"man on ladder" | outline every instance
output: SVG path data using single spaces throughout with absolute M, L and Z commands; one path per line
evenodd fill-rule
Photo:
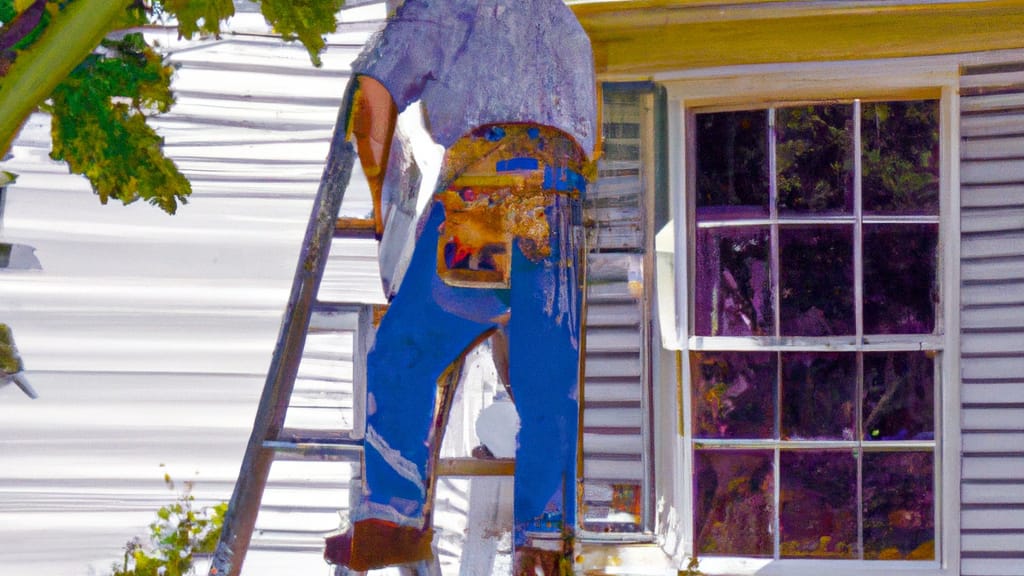
M 499 332 L 508 343 L 510 385 L 520 419 L 514 483 L 514 522 L 515 574 L 558 573 L 571 558 L 576 509 L 581 293 L 581 203 L 596 136 L 596 100 L 591 47 L 585 32 L 561 0 L 406 0 L 353 65 L 353 107 L 350 125 L 373 196 L 378 237 L 387 234 L 383 210 L 391 194 L 385 177 L 397 158 L 393 145 L 397 114 L 419 100 L 429 133 L 446 150 L 434 194 L 418 224 L 415 246 L 403 274 L 382 270 L 391 302 L 368 355 L 364 487 L 349 532 L 327 539 L 327 561 L 360 570 L 431 559 L 432 445 L 441 438 L 433 429 L 438 377 L 468 350 L 492 333 Z

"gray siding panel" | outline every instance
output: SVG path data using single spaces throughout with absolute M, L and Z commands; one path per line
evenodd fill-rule
M 969 112 L 965 111 L 961 124 L 961 137 L 967 140 L 978 138 L 995 138 L 1013 136 L 1024 134 L 1024 111 L 1011 109 L 1007 110 L 987 111 L 980 109 L 980 106 L 975 106 L 976 109 Z M 973 104 L 970 97 L 964 97 L 965 106 L 969 107 Z
M 1024 564 L 1024 557 L 1004 558 L 980 558 L 968 557 L 963 559 L 961 567 L 961 574 L 964 576 L 1020 576 L 1022 568 Z
M 1014 136 L 999 138 L 990 138 L 975 140 L 966 140 L 961 147 L 961 156 L 962 160 L 1008 159 L 1024 157 L 1024 137 Z
M 1003 505 L 1008 503 L 1015 505 L 1024 505 L 1024 481 L 1006 484 L 965 483 L 962 492 L 964 506 L 975 505 Z
M 995 234 L 964 234 L 961 247 L 962 255 L 965 259 L 983 258 L 987 259 L 1005 257 L 1014 257 L 1024 254 L 1024 230 Z
M 961 196 L 962 206 L 965 210 L 969 209 L 987 207 L 1003 208 L 1009 206 L 1019 206 L 1024 205 L 1024 184 L 1013 182 L 980 186 L 972 186 L 966 183 L 962 182 Z
M 978 404 L 992 402 L 994 398 L 1005 403 L 1024 404 L 1024 375 L 1018 375 L 1015 379 L 1004 382 L 994 383 L 977 382 L 963 388 L 962 399 L 965 404 Z M 965 439 L 965 450 L 967 445 L 967 439 Z
M 961 302 L 962 449 L 961 574 L 968 576 L 1024 575 L 1024 65 L 1018 70 L 1001 70 L 991 74 L 965 74 L 961 81 Z
M 1001 407 L 997 404 L 991 405 L 985 405 L 981 408 L 973 408 L 971 404 L 964 404 L 961 417 L 965 434 L 965 445 L 968 441 L 966 438 L 970 433 L 978 431 L 1005 430 L 1024 430 L 1024 407 L 1013 405 L 1009 407 Z M 989 451 L 995 447 L 978 447 L 985 451 Z M 964 383 L 964 389 L 970 388 L 971 384 Z M 1024 451 L 1024 444 L 1016 447 Z
M 963 357 L 961 364 L 961 374 L 965 384 L 972 380 L 997 380 L 1024 373 L 1024 358 L 1018 357 L 982 357 Z M 965 333 L 962 339 L 970 339 L 970 335 Z
M 611 507 L 618 491 L 625 486 L 636 487 L 638 498 L 648 501 L 644 471 L 648 465 L 645 430 L 649 425 L 644 395 L 648 377 L 645 369 L 646 313 L 644 300 L 630 291 L 630 283 L 641 272 L 647 243 L 640 142 L 642 111 L 635 97 L 605 94 L 604 156 L 598 166 L 598 181 L 588 190 L 584 219 L 587 226 L 587 297 L 583 409 L 583 453 L 584 509 L 581 515 L 584 527 L 589 530 L 638 532 L 644 530 L 644 518 L 623 522 Z
M 1024 229 L 1024 207 L 1000 208 L 979 208 L 971 210 L 968 218 L 964 219 L 962 233 L 979 233 L 1012 232 Z
M 1024 256 L 1013 258 L 1007 258 L 995 261 L 961 260 L 961 279 L 967 283 L 974 282 L 1015 280 L 1021 278 L 1024 273 Z
M 962 301 L 965 308 L 999 307 L 1008 308 L 1008 312 L 1013 313 L 1012 308 L 1024 304 L 1024 278 L 1020 279 L 1007 279 L 1002 281 L 974 282 L 965 282 L 963 288 Z
M 961 350 L 964 355 L 990 355 L 994 354 L 1003 355 L 1019 355 L 1024 354 L 1024 332 L 1012 332 L 1007 328 L 1003 328 L 1004 332 L 982 332 L 965 334 Z
M 977 529 L 989 530 L 993 529 L 1008 530 L 1024 530 L 1024 511 L 1019 507 L 1012 507 L 994 508 L 986 506 L 975 510 L 971 509 L 965 509 L 962 516 L 962 528 L 966 530 Z
M 974 480 L 1002 480 L 1009 481 L 1024 478 L 1024 455 L 988 455 L 977 457 L 966 453 L 963 460 L 962 474 L 965 481 Z M 1015 526 L 1024 529 L 1024 511 L 1016 510 Z M 988 527 L 998 528 L 1003 527 L 993 525 Z M 1011 503 L 1005 503 L 1008 507 Z M 964 524 L 964 528 L 970 527 Z M 985 526 L 972 526 L 976 527 L 987 527 Z M 978 520 L 983 521 L 983 517 Z
M 965 548 L 969 545 L 972 550 L 983 552 L 997 552 L 1008 549 L 1024 549 L 1024 531 L 1019 532 L 1001 533 L 971 534 L 965 534 L 964 539 Z

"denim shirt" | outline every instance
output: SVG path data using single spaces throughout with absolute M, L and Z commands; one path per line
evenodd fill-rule
M 371 76 L 388 88 L 400 111 L 419 99 L 423 105 L 432 139 L 446 148 L 475 127 L 497 123 L 530 122 L 557 128 L 574 138 L 581 149 L 591 156 L 596 146 L 596 101 L 592 51 L 588 37 L 572 13 L 561 0 L 406 0 L 353 64 L 353 73 Z
M 491 124 L 530 123 L 553 127 L 572 137 L 583 152 L 592 157 L 596 143 L 596 87 L 591 46 L 587 36 L 573 14 L 561 0 L 407 0 L 373 38 L 352 66 L 353 73 L 373 77 L 386 87 L 401 112 L 418 100 L 423 120 L 418 131 L 426 130 L 433 141 L 447 149 L 476 128 Z M 379 248 L 380 271 L 385 297 L 393 298 L 401 283 L 418 236 L 417 224 L 424 216 L 431 181 L 440 163 L 437 151 L 414 147 L 403 131 L 401 118 L 391 152 L 382 198 L 385 229 Z

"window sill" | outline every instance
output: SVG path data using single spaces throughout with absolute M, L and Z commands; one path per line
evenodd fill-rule
M 787 559 L 783 560 L 705 557 L 700 560 L 699 571 L 706 576 L 819 576 L 824 573 L 833 576 L 889 575 L 904 576 L 954 576 L 958 574 L 957 570 L 942 567 L 938 561 L 897 561 L 817 560 Z M 589 576 L 677 576 L 687 563 L 676 564 L 663 549 L 655 545 L 580 544 L 577 549 L 577 573 Z
M 700 560 L 700 570 L 707 576 L 723 575 L 734 576 L 756 575 L 761 576 L 819 576 L 826 573 L 830 576 L 850 576 L 871 574 L 909 576 L 946 576 L 955 574 L 955 571 L 943 569 L 939 561 L 875 561 L 812 559 L 788 559 L 778 560 L 764 559 L 718 558 L 705 557 Z

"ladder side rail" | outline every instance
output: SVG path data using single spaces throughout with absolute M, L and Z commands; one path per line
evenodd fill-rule
M 366 366 L 367 356 L 372 345 L 376 330 L 374 323 L 374 307 L 370 305 L 362 305 L 359 310 L 357 322 L 357 329 L 354 341 L 353 400 L 353 428 L 351 434 L 352 439 L 363 439 L 365 435 L 367 385 Z
M 209 574 L 213 576 L 238 576 L 247 551 L 275 451 L 264 446 L 264 441 L 273 440 L 282 428 L 289 400 L 301 360 L 311 313 L 325 267 L 341 203 L 350 178 L 356 153 L 352 144 L 346 140 L 351 97 L 347 94 L 340 108 L 326 163 L 305 235 L 288 303 L 250 437 L 224 522 L 221 537 L 213 557 Z

